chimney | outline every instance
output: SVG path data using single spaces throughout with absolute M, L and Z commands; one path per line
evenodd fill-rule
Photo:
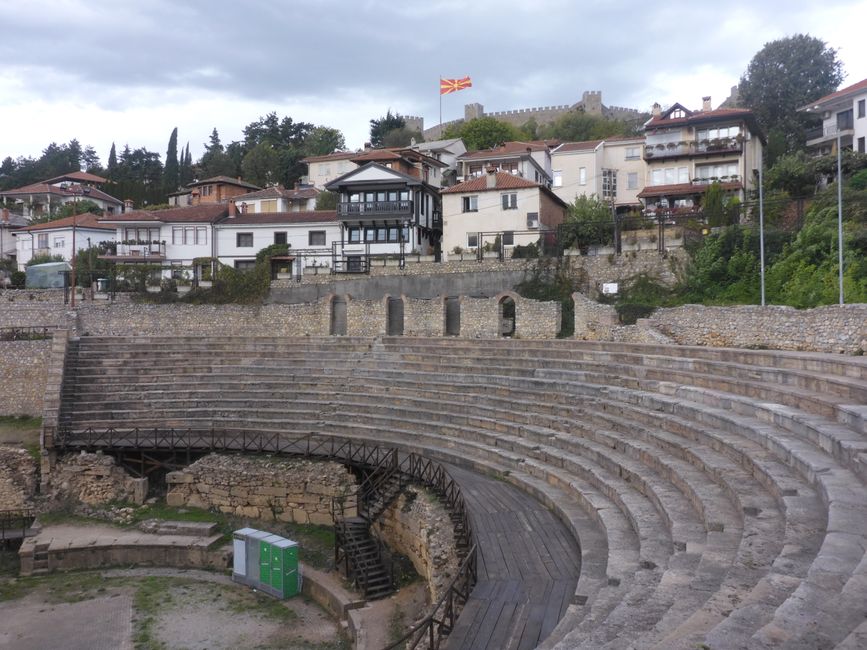
M 233 201 L 229 201 L 228 204 L 228 217 L 231 218 L 235 218 L 237 214 L 237 209 L 235 204 Z
M 702 99 L 703 103 L 702 106 L 702 110 L 703 112 L 707 112 L 712 110 L 711 103 L 711 96 L 704 96 Z
M 7 224 L 10 222 L 9 215 L 9 209 L 4 207 L 2 210 L 2 222 Z
M 496 179 L 497 168 L 492 165 L 486 168 L 487 175 L 486 178 L 486 185 L 487 189 L 495 189 L 497 184 L 497 177 Z
M 651 110 L 652 117 L 660 117 L 661 115 L 661 107 L 659 103 L 655 102 L 652 107 L 652 112 Z
M 125 200 L 124 201 L 124 211 L 132 211 L 134 208 L 134 203 L 132 199 L 127 199 Z

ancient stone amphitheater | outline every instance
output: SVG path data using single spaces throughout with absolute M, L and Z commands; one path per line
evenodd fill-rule
M 54 344 L 66 367 L 51 370 L 45 444 L 85 445 L 86 431 L 209 429 L 267 433 L 284 438 L 338 436 L 386 445 L 443 462 L 463 489 L 479 554 L 476 585 L 446 643 L 451 648 L 866 648 L 867 640 L 867 365 L 864 358 L 839 355 L 602 342 L 383 338 L 82 338 Z

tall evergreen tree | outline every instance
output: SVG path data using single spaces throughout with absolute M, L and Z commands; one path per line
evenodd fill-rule
M 179 186 L 184 187 L 193 181 L 192 159 L 189 148 L 189 142 L 187 142 L 185 148 L 181 151 L 179 170 Z
M 178 132 L 177 126 L 172 131 L 168 144 L 164 168 L 163 183 L 163 188 L 166 195 L 177 190 L 180 176 L 177 146 Z
M 107 176 L 110 181 L 116 180 L 117 172 L 117 160 L 116 147 L 113 141 L 110 151 L 108 159 L 107 168 Z
M 211 135 L 209 144 L 205 144 L 205 151 L 199 163 L 202 175 L 205 178 L 223 175 L 231 176 L 235 174 L 235 167 L 230 158 L 226 153 L 219 136 L 217 129 L 214 128 Z

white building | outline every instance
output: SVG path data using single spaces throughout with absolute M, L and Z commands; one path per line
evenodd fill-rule
M 23 271 L 27 263 L 34 257 L 45 255 L 61 255 L 65 261 L 71 261 L 73 256 L 73 238 L 75 242 L 74 248 L 80 250 L 105 242 L 115 242 L 115 228 L 111 225 L 104 224 L 99 220 L 99 216 L 91 213 L 84 213 L 49 222 L 24 227 L 14 231 L 16 243 L 16 259 L 19 270 Z
M 839 133 L 842 149 L 853 149 L 859 153 L 867 153 L 867 79 L 864 80 L 821 98 L 798 110 L 822 116 L 822 126 L 807 132 L 806 143 L 809 150 L 816 155 L 823 155 L 836 152 L 836 141 Z
M 488 168 L 493 167 L 500 171 L 507 172 L 536 183 L 550 186 L 552 182 L 552 164 L 549 143 L 544 141 L 511 141 L 490 149 L 468 152 L 458 157 L 458 183 L 483 175 Z
M 121 212 L 123 205 L 121 201 L 101 190 L 100 185 L 109 182 L 105 178 L 85 172 L 75 171 L 61 176 L 22 187 L 0 192 L 0 198 L 4 206 L 22 214 L 27 219 L 53 214 L 64 204 L 86 200 L 93 202 L 103 211 L 109 213 Z
M 505 248 L 538 242 L 542 233 L 553 230 L 565 220 L 567 204 L 543 184 L 535 183 L 506 172 L 489 171 L 484 175 L 443 190 L 443 251 L 451 253 L 458 249 L 474 249 L 494 242 L 498 235 Z
M 264 189 L 236 196 L 232 198 L 240 213 L 273 213 L 314 211 L 316 206 L 316 200 L 321 191 L 312 186 L 298 186 L 294 189 L 288 190 L 278 186 Z
M 231 213 L 215 226 L 217 255 L 220 262 L 238 268 L 245 268 L 254 266 L 256 254 L 262 249 L 275 244 L 286 244 L 290 247 L 289 255 L 297 260 L 302 267 L 317 266 L 330 266 L 332 262 L 332 243 L 340 241 L 341 231 L 336 211 L 306 211 L 300 212 L 265 213 Z

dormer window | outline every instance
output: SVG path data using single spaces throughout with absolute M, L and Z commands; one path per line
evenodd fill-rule
M 685 113 L 681 108 L 680 110 L 679 108 L 672 111 L 669 116 L 670 119 L 675 119 L 682 118 L 686 117 Z

